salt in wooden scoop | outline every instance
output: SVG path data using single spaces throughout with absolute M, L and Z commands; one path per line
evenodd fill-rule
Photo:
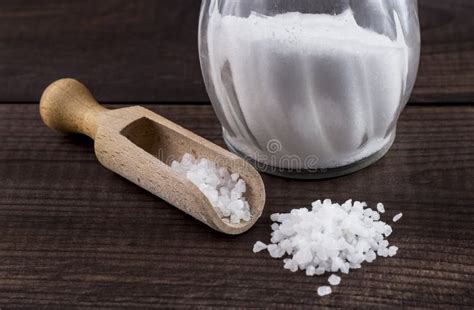
M 265 191 L 263 182 L 258 172 L 244 160 L 207 140 L 156 114 L 140 106 L 109 110 L 98 104 L 86 87 L 78 81 L 71 79 L 62 79 L 51 84 L 43 93 L 40 104 L 41 117 L 48 127 L 66 133 L 79 133 L 84 134 L 95 140 L 95 154 L 102 165 L 122 176 L 218 231 L 228 234 L 240 234 L 251 228 L 262 214 L 265 201 Z M 188 179 L 171 169 L 169 161 L 181 159 L 186 152 L 198 158 L 205 158 L 217 163 L 221 167 L 227 168 L 230 173 L 238 173 L 248 186 L 245 196 L 250 205 L 251 221 L 232 224 L 227 220 L 221 219 L 205 195 Z

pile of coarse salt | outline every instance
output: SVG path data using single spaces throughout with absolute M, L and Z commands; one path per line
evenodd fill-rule
M 217 167 L 217 164 L 207 159 L 196 159 L 190 154 L 185 154 L 180 162 L 174 160 L 171 165 L 172 169 L 184 176 L 196 185 L 208 199 L 222 220 L 227 220 L 233 224 L 238 224 L 242 221 L 249 221 L 251 217 L 249 204 L 243 195 L 246 191 L 246 184 L 244 180 L 240 178 L 239 173 L 231 174 L 225 167 Z
M 292 210 L 289 214 L 272 214 L 271 219 L 275 222 L 272 226 L 271 244 L 267 245 L 260 241 L 255 244 L 253 250 L 256 253 L 266 249 L 273 258 L 281 258 L 286 255 L 290 256 L 284 259 L 284 268 L 292 271 L 305 270 L 307 276 L 322 275 L 327 272 L 336 272 L 349 273 L 350 269 L 359 269 L 364 262 L 373 262 L 377 256 L 390 257 L 395 256 L 398 250 L 397 246 L 389 246 L 389 242 L 385 239 L 393 232 L 391 226 L 380 220 L 380 214 L 385 212 L 383 204 L 379 203 L 377 207 L 378 212 L 367 207 L 367 203 L 349 200 L 341 205 L 327 199 L 322 202 L 318 200 L 312 204 L 312 211 L 305 208 Z M 331 294 L 332 290 L 330 286 L 322 286 L 317 289 L 320 296 L 325 296 Z M 341 279 L 336 275 L 331 275 L 328 280 L 330 285 L 339 285 Z M 397 215 L 394 220 L 400 219 L 401 215 Z

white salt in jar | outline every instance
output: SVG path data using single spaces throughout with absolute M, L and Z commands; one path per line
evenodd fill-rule
M 413 89 L 419 63 L 420 35 L 416 0 L 263 0 L 247 1 L 225 0 L 204 0 L 202 4 L 199 35 L 201 65 L 209 95 L 223 128 L 224 138 L 229 148 L 254 163 L 260 170 L 279 175 L 298 178 L 324 178 L 347 174 L 368 166 L 382 157 L 390 149 L 395 137 L 397 120 Z

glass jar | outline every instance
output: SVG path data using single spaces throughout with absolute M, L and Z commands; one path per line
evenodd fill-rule
M 223 128 L 224 139 L 231 150 L 252 162 L 258 169 L 273 174 L 297 178 L 327 178 L 351 173 L 370 165 L 385 155 L 394 141 L 397 121 L 410 96 L 417 75 L 420 53 L 420 36 L 417 0 L 259 0 L 249 1 L 227 0 L 203 0 L 199 28 L 199 44 L 201 65 L 208 93 Z

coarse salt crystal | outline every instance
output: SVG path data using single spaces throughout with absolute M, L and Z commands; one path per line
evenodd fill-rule
M 267 249 L 267 245 L 260 241 L 256 242 L 253 248 L 253 252 L 256 253 L 260 252 L 266 249 Z
M 404 213 L 400 213 L 396 215 L 395 215 L 393 219 L 393 222 L 397 222 L 402 218 L 403 214 Z
M 320 286 L 317 291 L 318 295 L 322 297 L 325 296 L 330 295 L 332 292 L 332 290 L 330 286 Z
M 316 275 L 322 275 L 327 271 L 322 267 L 318 267 L 317 269 L 316 267 L 315 274 Z
M 328 279 L 328 281 L 331 285 L 336 286 L 340 284 L 341 280 L 342 279 L 338 276 L 333 274 L 334 275 L 331 275 Z
M 275 244 L 271 244 L 267 246 L 267 249 L 271 257 L 272 256 L 274 258 L 279 258 L 284 256 L 285 252 L 279 247 Z
M 378 203 L 377 206 L 377 210 L 381 213 L 385 213 L 385 209 L 384 204 L 380 203 Z
M 398 247 L 394 246 L 390 246 L 392 247 L 389 247 L 388 252 L 388 256 L 392 257 L 396 255 L 398 251 Z
M 209 201 L 216 211 L 220 218 L 228 220 L 231 224 L 238 224 L 242 221 L 246 222 L 251 220 L 250 207 L 244 196 L 246 189 L 246 184 L 238 173 L 230 174 L 226 168 L 222 167 L 217 167 L 215 163 L 206 159 L 195 159 L 193 155 L 189 154 L 184 154 L 180 162 L 174 160 L 171 164 L 171 168 L 175 171 L 188 179 L 197 186 Z
M 316 273 L 316 268 L 313 266 L 308 266 L 308 268 L 306 268 L 306 275 L 309 276 L 314 276 Z

